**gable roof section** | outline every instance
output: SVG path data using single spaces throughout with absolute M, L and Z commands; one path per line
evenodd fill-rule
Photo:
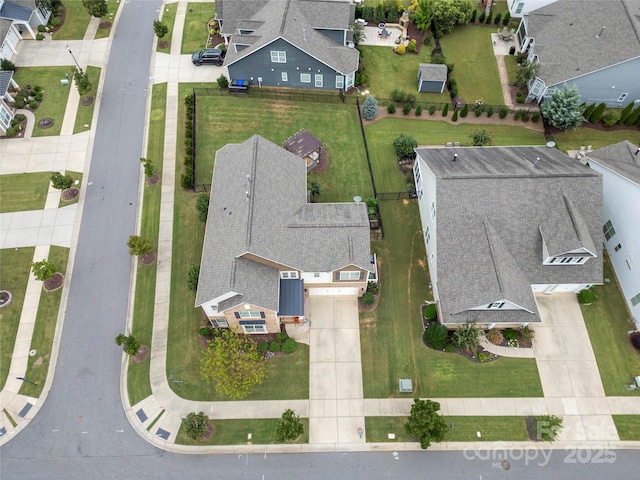
M 13 71 L 11 70 L 6 71 L 2 70 L 4 71 L 0 71 L 0 99 L 5 96 L 8 90 L 9 85 L 13 75 Z
M 608 168 L 632 181 L 640 186 L 640 148 L 628 141 L 623 141 L 594 151 L 588 154 L 589 160 L 596 162 Z
M 330 272 L 352 264 L 367 271 L 370 267 L 369 224 L 365 205 L 352 203 L 328 204 L 306 204 L 306 164 L 304 160 L 255 134 L 242 144 L 230 144 L 219 150 L 216 156 L 197 296 L 196 307 L 230 291 L 240 292 L 240 298 L 225 300 L 224 305 L 229 307 L 243 302 L 277 310 L 279 277 L 278 269 L 253 261 L 257 256 L 267 263 L 307 272 Z
M 529 322 L 540 321 L 531 287 L 535 284 L 586 284 L 602 282 L 602 244 L 601 240 L 602 192 L 601 176 L 558 151 L 547 147 L 451 147 L 445 148 L 420 148 L 415 151 L 436 177 L 438 290 L 444 323 L 463 323 L 468 320 L 483 322 Z M 543 266 L 541 224 L 560 244 L 566 240 L 567 246 L 559 248 L 565 252 L 576 248 L 577 242 L 592 249 L 598 258 L 587 261 L 584 265 Z M 507 300 L 527 310 L 483 311 L 467 311 L 472 308 L 503 299 Z M 562 232 L 565 228 L 574 229 L 566 238 Z
M 594 243 L 589 233 L 586 223 L 578 210 L 568 196 L 563 194 L 562 197 L 563 201 L 552 207 L 556 209 L 553 214 L 547 216 L 540 221 L 540 229 L 541 232 L 550 257 L 561 255 L 580 249 L 586 250 L 594 254 L 595 250 Z
M 228 66 L 281 38 L 335 70 L 344 74 L 351 73 L 357 69 L 359 56 L 358 51 L 337 43 L 316 29 L 337 29 L 348 30 L 353 19 L 354 10 L 347 0 L 224 0 L 224 15 L 221 34 L 232 35 L 231 43 L 235 42 L 239 29 L 255 30 L 251 34 L 251 44 L 245 39 L 239 38 L 237 42 L 250 45 L 237 52 L 233 48 L 229 49 L 224 63 Z
M 12 20 L 25 21 L 23 22 L 29 21 L 35 7 L 35 2 L 27 1 L 23 1 L 19 4 L 13 2 L 5 1 L 0 10 L 0 17 L 3 18 Z
M 527 23 L 527 34 L 535 39 L 534 51 L 539 56 L 540 68 L 537 76 L 549 86 L 635 58 L 640 57 L 640 2 L 620 0 L 560 0 L 529 13 Z
M 438 64 L 429 64 L 421 63 L 419 66 L 420 79 L 424 81 L 439 81 L 446 82 L 447 78 L 448 71 L 446 65 Z

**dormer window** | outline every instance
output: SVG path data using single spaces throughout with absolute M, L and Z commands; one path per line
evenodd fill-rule
M 487 307 L 487 309 L 498 309 L 502 308 L 505 304 L 505 302 L 492 302 L 494 303 L 490 303 Z
M 280 273 L 281 279 L 298 279 L 298 271 L 281 271 Z
M 589 257 L 585 256 L 581 256 L 577 257 L 565 256 L 567 257 L 553 257 L 545 264 L 550 265 L 579 265 L 583 264 L 587 261 Z

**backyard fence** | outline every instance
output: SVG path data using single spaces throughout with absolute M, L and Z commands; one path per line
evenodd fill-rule
M 417 195 L 414 189 L 413 191 L 387 192 L 380 192 L 376 197 L 379 201 L 393 200 L 416 199 Z

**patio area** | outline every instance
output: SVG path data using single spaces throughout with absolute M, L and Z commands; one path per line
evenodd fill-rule
M 379 33 L 383 31 L 378 25 L 374 25 L 370 23 L 370 24 L 364 26 L 364 31 L 366 38 L 361 41 L 360 44 L 365 45 L 394 47 L 398 45 L 397 40 L 406 35 L 401 27 L 397 24 L 386 24 L 385 27 L 387 34 L 383 35 Z M 405 46 L 409 43 L 405 40 Z

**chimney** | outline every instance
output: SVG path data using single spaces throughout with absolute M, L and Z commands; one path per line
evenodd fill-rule
M 596 36 L 596 38 L 600 38 L 603 33 L 605 29 L 605 26 L 602 26 L 601 30 Z

